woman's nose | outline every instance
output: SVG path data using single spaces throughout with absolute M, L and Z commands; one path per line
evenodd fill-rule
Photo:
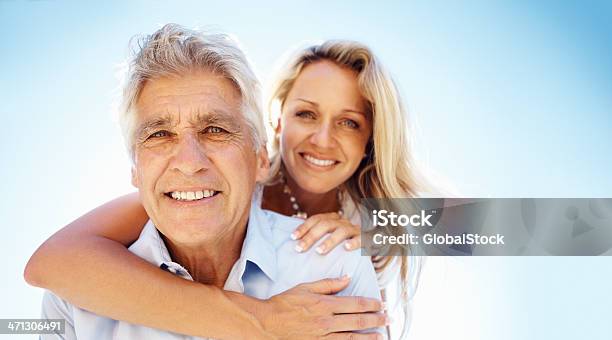
M 310 142 L 315 145 L 322 148 L 331 148 L 336 146 L 335 138 L 334 133 L 333 126 L 330 124 L 322 124 L 315 128 L 317 129 L 313 133 L 310 138 Z

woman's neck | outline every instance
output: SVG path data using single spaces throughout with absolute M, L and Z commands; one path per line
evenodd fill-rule
M 297 203 L 300 211 L 304 212 L 309 216 L 324 213 L 335 212 L 339 211 L 341 207 L 338 198 L 338 188 L 325 193 L 314 193 L 303 190 L 296 182 L 285 174 L 285 180 L 287 185 L 291 191 L 291 196 L 295 197 Z M 265 187 L 263 197 L 262 207 L 285 215 L 291 216 L 297 213 L 293 207 L 290 198 L 290 194 L 284 192 L 284 187 L 285 183 L 282 182 L 271 186 Z
M 338 189 L 335 188 L 328 192 L 324 193 L 313 193 L 302 189 L 290 176 L 286 175 L 286 184 L 290 187 L 291 193 L 296 199 L 301 211 L 306 212 L 308 216 L 310 216 L 322 213 L 336 212 L 340 210 L 340 204 L 338 200 Z

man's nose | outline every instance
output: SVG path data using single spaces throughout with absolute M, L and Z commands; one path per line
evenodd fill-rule
M 197 136 L 187 135 L 178 139 L 171 165 L 172 168 L 181 172 L 186 175 L 192 175 L 209 168 L 211 163 L 207 155 L 205 146 L 201 144 Z
M 315 145 L 322 148 L 331 148 L 336 146 L 336 142 L 334 132 L 334 126 L 330 123 L 323 123 L 316 127 L 312 134 L 310 138 L 310 142 Z

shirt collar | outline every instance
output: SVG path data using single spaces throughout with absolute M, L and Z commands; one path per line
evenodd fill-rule
M 252 204 L 245 238 L 241 252 L 240 258 L 253 263 L 257 265 L 272 281 L 276 281 L 277 277 L 277 268 L 276 251 L 273 242 L 272 226 L 273 222 L 270 218 L 268 213 L 263 210 L 256 204 Z
M 136 255 L 154 264 L 162 269 L 182 277 L 189 280 L 193 280 L 191 276 L 186 269 L 176 262 L 172 261 L 170 254 L 159 232 L 151 220 L 149 220 L 144 227 L 137 241 L 128 248 Z

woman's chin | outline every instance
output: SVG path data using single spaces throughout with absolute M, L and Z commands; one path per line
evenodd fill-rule
M 303 191 L 307 192 L 311 194 L 324 194 L 336 189 L 343 183 L 341 182 L 328 182 L 322 183 L 322 180 L 316 179 L 318 180 L 306 181 L 303 183 L 297 183 Z

